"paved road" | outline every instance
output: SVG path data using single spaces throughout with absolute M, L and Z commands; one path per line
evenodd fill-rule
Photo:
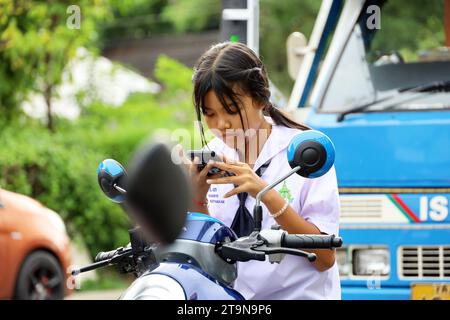
M 76 292 L 72 293 L 69 297 L 66 298 L 66 300 L 117 300 L 123 292 L 125 290 L 103 290 L 101 291 L 94 291 L 80 292 Z

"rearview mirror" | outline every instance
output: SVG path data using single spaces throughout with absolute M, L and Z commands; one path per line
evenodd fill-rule
M 186 174 L 181 166 L 175 164 L 172 160 L 168 146 L 162 143 L 157 143 L 144 147 L 136 154 L 129 167 L 128 185 L 127 192 L 127 203 L 129 213 L 141 227 L 146 232 L 152 236 L 155 240 L 165 244 L 173 242 L 177 237 L 181 231 L 185 223 L 186 217 L 190 202 L 191 194 Z
M 124 168 L 120 163 L 115 160 L 111 159 L 106 159 L 101 162 L 98 168 L 97 176 L 100 187 L 104 194 L 112 201 L 118 203 L 122 203 L 125 201 L 126 187 L 126 178 L 127 174 Z
M 287 156 L 289 164 L 293 169 L 298 166 L 302 168 L 296 173 L 306 178 L 316 178 L 326 174 L 333 165 L 335 157 L 335 148 L 330 138 L 323 133 L 315 130 L 307 130 L 295 136 L 290 143 L 287 150 Z

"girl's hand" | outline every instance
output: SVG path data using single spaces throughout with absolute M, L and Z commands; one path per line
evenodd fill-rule
M 208 178 L 218 178 L 223 176 L 223 171 L 216 174 L 212 175 L 208 177 L 207 175 L 209 170 L 210 170 L 214 167 L 211 160 L 201 171 L 198 170 L 198 166 L 200 163 L 200 159 L 196 156 L 193 161 L 189 165 L 189 174 L 191 182 L 193 189 L 193 195 L 195 200 L 199 201 L 203 201 L 206 197 L 208 191 L 211 185 L 206 182 Z
M 268 185 L 268 184 L 255 173 L 249 165 L 243 162 L 235 161 L 230 160 L 223 156 L 222 158 L 224 162 L 215 162 L 211 165 L 227 172 L 234 173 L 234 176 L 230 176 L 219 178 L 210 177 L 205 181 L 209 184 L 234 184 L 235 188 L 224 195 L 224 199 L 242 192 L 246 192 L 254 198 L 262 189 Z
M 183 163 L 186 170 L 188 172 L 189 178 L 193 192 L 193 200 L 200 202 L 203 202 L 206 198 L 210 185 L 206 182 L 207 178 L 214 178 L 218 178 L 223 176 L 224 172 L 220 172 L 214 175 L 207 177 L 208 172 L 213 166 L 209 162 L 200 172 L 198 169 L 198 164 L 200 164 L 200 159 L 197 157 L 192 161 L 186 157 L 185 153 L 181 146 L 177 146 L 178 155 L 181 157 Z

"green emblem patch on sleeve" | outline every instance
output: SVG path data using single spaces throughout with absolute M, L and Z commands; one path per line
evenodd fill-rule
M 283 184 L 282 188 L 278 191 L 283 198 L 289 203 L 291 203 L 293 200 L 291 193 L 291 192 L 287 186 L 286 181 L 284 181 Z

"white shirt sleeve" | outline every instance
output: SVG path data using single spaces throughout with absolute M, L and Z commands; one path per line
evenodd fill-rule
M 322 233 L 338 235 L 339 229 L 340 204 L 336 174 L 334 165 L 326 174 L 318 178 L 306 179 L 303 187 L 300 193 L 300 214 L 304 219 L 314 224 Z

